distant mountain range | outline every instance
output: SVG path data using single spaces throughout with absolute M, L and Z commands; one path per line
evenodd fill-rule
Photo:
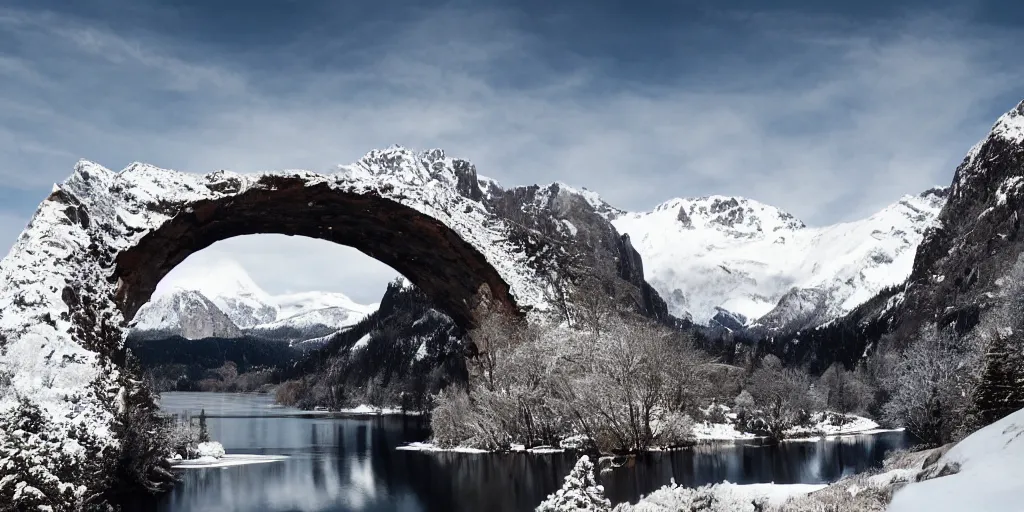
M 325 336 L 352 326 L 377 309 L 377 304 L 363 305 L 355 302 L 343 294 L 334 292 L 307 292 L 272 296 L 260 288 L 239 264 L 221 260 L 202 277 L 193 276 L 168 288 L 159 288 L 150 302 L 144 305 L 130 324 L 132 338 L 154 339 L 178 336 L 189 339 L 256 337 L 295 343 Z
M 888 287 L 901 283 L 910 275 L 917 248 L 926 229 L 931 226 L 947 200 L 948 189 L 936 187 L 918 195 L 908 195 L 866 219 L 819 227 L 809 227 L 785 211 L 747 198 L 716 196 L 668 200 L 649 212 L 625 212 L 604 208 L 616 229 L 630 236 L 631 242 L 643 258 L 646 279 L 664 297 L 673 315 L 690 318 L 698 324 L 735 328 L 741 326 L 777 330 L 797 329 L 817 326 L 839 318 Z

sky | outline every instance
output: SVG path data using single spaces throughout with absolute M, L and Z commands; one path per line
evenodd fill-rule
M 67 177 L 82 157 L 118 171 L 135 160 L 192 173 L 226 169 L 241 172 L 289 168 L 329 171 L 335 164 L 353 162 L 371 149 L 397 144 L 416 149 L 444 148 L 448 154 L 474 161 L 480 173 L 509 186 L 560 181 L 597 191 L 611 204 L 629 210 L 648 210 L 669 198 L 719 194 L 749 197 L 784 209 L 812 226 L 863 218 L 906 195 L 949 183 L 956 165 L 999 116 L 1024 98 L 1024 72 L 1018 51 L 1024 44 L 1024 6 L 1002 1 L 925 2 L 709 1 L 484 0 L 456 2 L 279 0 L 274 2 L 100 0 L 87 3 L 14 0 L 0 6 L 0 246 L 9 247 L 53 184 Z M 232 258 L 270 293 L 323 289 L 346 293 L 360 302 L 376 302 L 394 271 L 352 249 L 314 240 L 261 234 L 227 240 L 192 256 L 183 266 Z

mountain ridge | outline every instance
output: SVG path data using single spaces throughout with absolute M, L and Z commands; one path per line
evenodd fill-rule
M 885 288 L 904 280 L 910 273 L 914 252 L 928 226 L 938 214 L 949 192 L 947 187 L 933 187 L 919 194 L 908 194 L 865 219 L 817 227 L 808 226 L 787 212 L 753 199 L 716 195 L 693 198 L 673 198 L 646 212 L 628 212 L 613 216 L 612 223 L 621 232 L 629 235 L 649 271 L 645 276 L 668 302 L 671 312 L 677 316 L 691 315 L 696 324 L 709 325 L 720 308 L 746 318 L 752 325 L 772 330 L 813 326 L 840 317 Z M 816 312 L 801 315 L 785 309 L 795 306 L 792 293 L 802 290 L 817 290 Z
M 351 326 L 375 310 L 380 304 L 361 305 L 342 293 L 310 291 L 277 295 L 271 295 L 258 286 L 240 264 L 229 260 L 219 260 L 211 267 L 191 270 L 195 275 L 186 275 L 160 286 L 150 301 L 145 304 L 130 323 L 132 336 L 145 339 L 173 335 L 188 339 L 215 338 L 238 338 L 248 335 L 277 340 L 295 342 L 328 335 Z M 190 315 L 175 314 L 184 304 L 203 304 L 190 306 Z

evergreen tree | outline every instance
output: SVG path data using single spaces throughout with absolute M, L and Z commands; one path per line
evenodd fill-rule
M 994 337 L 985 355 L 984 362 L 984 370 L 975 398 L 975 403 L 982 425 L 988 425 L 1024 407 L 1024 352 L 1018 336 L 1001 333 Z
M 200 431 L 199 436 L 199 442 L 209 442 L 210 438 L 207 426 L 205 411 L 205 409 L 201 409 L 201 412 L 199 418 L 199 427 Z
M 588 456 L 582 455 L 565 480 L 563 486 L 538 506 L 537 512 L 602 512 L 611 510 L 611 503 L 603 494 L 603 486 L 598 485 L 594 476 L 594 467 Z

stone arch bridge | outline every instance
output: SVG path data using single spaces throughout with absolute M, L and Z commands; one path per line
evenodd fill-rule
M 182 173 L 137 163 L 117 173 L 90 162 L 78 162 L 71 177 L 52 190 L 0 266 L 0 389 L 0 413 L 16 404 L 16 398 L 30 398 L 59 423 L 88 421 L 101 431 L 113 421 L 124 379 L 119 367 L 126 323 L 147 300 L 162 277 L 190 254 L 229 237 L 263 232 L 313 237 L 351 246 L 393 267 L 415 284 L 462 327 L 472 327 L 481 305 L 511 314 L 545 309 L 544 294 L 523 250 L 508 240 L 509 226 L 484 208 L 474 167 L 466 161 L 448 158 L 439 149 L 420 154 L 396 147 L 369 153 L 359 161 L 329 174 L 289 171 L 243 175 L 222 171 L 204 175 Z

